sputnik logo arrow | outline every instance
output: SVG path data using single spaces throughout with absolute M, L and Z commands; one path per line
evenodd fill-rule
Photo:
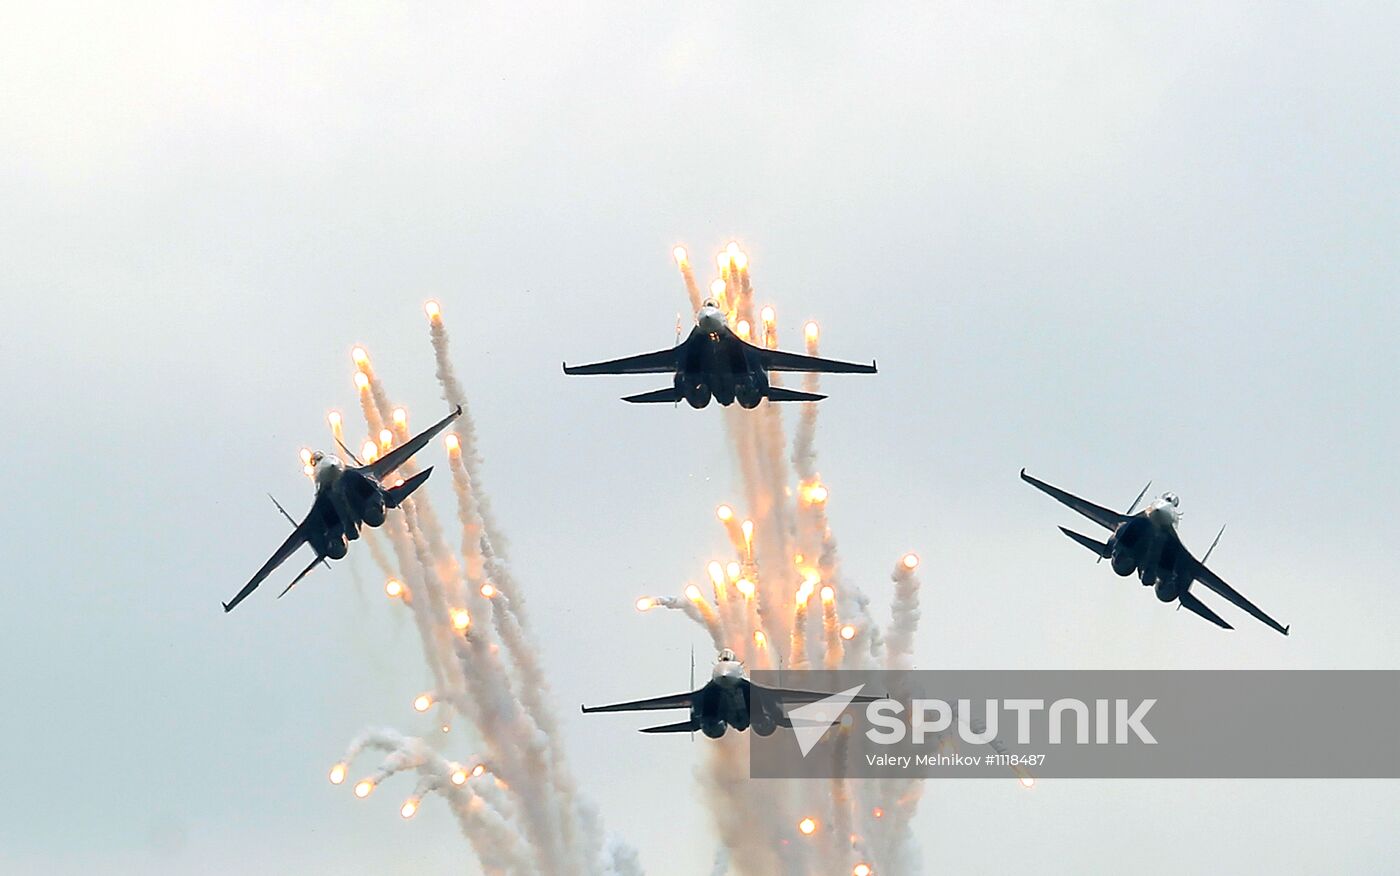
M 847 708 L 864 687 L 864 683 L 814 702 L 788 710 L 788 715 L 802 755 L 804 759 L 825 734 L 828 729 L 839 721 Z

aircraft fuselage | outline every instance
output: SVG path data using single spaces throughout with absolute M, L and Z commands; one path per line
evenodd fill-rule
M 371 475 L 346 466 L 343 461 L 333 455 L 325 454 L 315 462 L 313 476 L 318 494 L 326 494 L 337 517 L 333 524 L 308 534 L 308 538 L 319 551 L 332 559 L 341 559 L 348 552 L 348 541 L 358 540 L 361 524 L 376 527 L 382 525 L 391 502 L 389 493 L 378 480 Z
M 1193 565 L 1174 532 L 1180 516 L 1176 506 L 1159 498 L 1142 511 L 1122 523 L 1107 542 L 1114 572 L 1125 577 L 1136 573 L 1144 586 L 1152 586 L 1158 599 L 1164 602 L 1173 601 L 1189 588 L 1193 579 Z
M 757 734 L 767 736 L 776 730 L 781 715 L 770 715 L 760 707 L 757 714 L 753 708 L 750 684 L 744 676 L 742 664 L 736 661 L 722 661 L 714 666 L 711 680 L 691 704 L 691 720 L 709 738 L 720 738 L 730 726 L 740 732 L 752 727 Z
M 677 349 L 677 364 L 674 379 L 676 391 L 694 408 L 704 408 L 712 399 L 725 406 L 738 402 L 744 408 L 755 408 L 767 394 L 769 383 L 768 375 L 755 353 L 755 349 L 730 331 L 719 312 L 710 315 L 703 308 L 688 339 Z

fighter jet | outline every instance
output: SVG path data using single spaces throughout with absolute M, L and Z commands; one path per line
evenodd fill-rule
M 1249 601 L 1204 565 L 1216 543 L 1197 561 L 1183 545 L 1176 529 L 1180 518 L 1179 499 L 1174 493 L 1165 493 L 1134 514 L 1135 509 L 1147 491 L 1146 486 L 1124 515 L 1102 507 L 1029 476 L 1022 468 L 1022 479 L 1113 533 L 1105 543 L 1060 526 L 1062 532 L 1103 559 L 1110 559 L 1113 570 L 1123 578 L 1137 572 L 1144 586 L 1152 586 L 1158 599 L 1163 602 L 1178 601 L 1179 605 L 1226 629 L 1234 628 L 1193 594 L 1189 588 L 1197 581 L 1280 633 L 1287 635 L 1290 627 L 1280 624 Z
M 258 587 L 261 582 L 304 544 L 311 544 L 317 555 L 279 596 L 286 593 L 318 564 L 327 564 L 326 559 L 340 559 L 346 555 L 349 541 L 358 539 L 361 524 L 379 527 L 385 521 L 387 510 L 399 507 L 431 475 L 431 467 L 391 486 L 385 486 L 384 480 L 407 461 L 462 413 L 459 408 L 426 430 L 372 462 L 363 465 L 346 449 L 355 465 L 348 465 L 336 456 L 317 451 L 311 455 L 316 494 L 310 511 L 272 556 L 230 602 L 223 603 L 224 612 L 230 611 Z
M 696 317 L 696 325 L 686 339 L 673 348 L 610 361 L 578 366 L 562 366 L 567 375 L 666 373 L 674 375 L 672 387 L 625 397 L 624 401 L 635 403 L 675 403 L 684 400 L 696 409 L 706 407 L 712 398 L 726 407 L 736 401 L 745 409 L 755 408 L 765 397 L 771 401 L 818 401 L 826 396 L 771 386 L 768 372 L 876 373 L 876 366 L 844 362 L 762 348 L 746 342 L 730 330 L 717 300 L 711 298 L 704 301 Z
M 689 719 L 675 723 L 645 728 L 640 733 L 669 733 L 701 731 L 709 738 L 721 738 L 729 726 L 740 732 L 752 728 L 759 736 L 769 736 L 779 727 L 792 728 L 792 721 L 785 713 L 784 704 L 805 704 L 825 699 L 832 694 L 761 687 L 747 679 L 743 664 L 730 649 L 720 651 L 709 682 L 696 691 L 649 699 L 594 707 L 582 706 L 583 713 L 689 709 Z M 872 702 L 878 697 L 855 696 L 851 702 Z

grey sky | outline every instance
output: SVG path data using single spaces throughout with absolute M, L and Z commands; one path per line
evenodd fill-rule
M 712 513 L 736 482 L 716 412 L 626 407 L 618 395 L 655 388 L 641 379 L 565 379 L 557 364 L 663 347 L 686 298 L 668 256 L 677 241 L 705 254 L 737 236 L 788 339 L 810 315 L 822 319 L 825 355 L 880 359 L 879 377 L 831 379 L 817 442 L 846 573 L 887 611 L 887 568 L 910 547 L 926 557 L 921 666 L 1109 668 L 1396 668 L 1397 362 L 1397 12 L 1394 4 L 1087 4 L 723 5 L 379 7 L 12 5 L 0 31 L 0 357 L 11 492 L 0 544 L 5 563 L 0 871 L 310 872 L 472 869 L 469 849 L 439 805 L 402 824 L 393 794 L 358 804 L 323 780 L 347 740 L 366 724 L 427 729 L 408 704 L 427 679 L 413 629 L 385 607 L 366 557 L 317 574 L 280 602 L 263 591 L 228 618 L 218 609 L 276 545 L 286 527 L 262 494 L 270 489 L 296 512 L 308 499 L 294 451 L 322 440 L 325 409 L 354 405 L 347 350 L 359 341 L 419 425 L 440 410 L 420 303 L 440 297 L 481 428 L 489 490 L 529 599 L 580 782 L 653 873 L 706 874 L 715 842 L 692 776 L 703 740 L 639 737 L 626 717 L 581 721 L 578 702 L 679 691 L 704 635 L 675 615 L 637 615 L 629 605 L 642 592 L 675 592 L 725 545 Z M 1396 859 L 1395 783 L 1054 782 L 1033 790 L 985 780 L 930 786 L 919 818 L 926 868 L 1078 870 L 1133 859 L 1149 870 L 1370 870 Z M 1126 504 L 1148 478 L 1182 496 L 1184 539 L 1199 550 L 1229 521 L 1211 566 L 1294 631 L 1287 640 L 1249 622 L 1226 634 L 1115 578 L 1054 530 L 1072 515 L 1015 479 L 1020 467 L 1107 504 Z

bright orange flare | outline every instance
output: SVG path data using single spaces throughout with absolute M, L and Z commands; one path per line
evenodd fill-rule
M 352 349 L 352 358 L 356 366 L 362 369 L 369 363 L 369 358 L 366 350 L 363 347 L 357 346 Z
M 875 807 L 872 811 L 872 816 L 877 819 L 880 819 L 884 817 L 884 810 L 880 807 Z
M 835 593 L 834 588 L 829 585 L 823 586 L 820 592 L 820 596 L 823 603 L 829 603 L 834 601 Z
M 305 476 L 309 477 L 314 477 L 315 471 L 314 467 L 308 464 L 303 466 L 303 472 Z
M 746 598 L 752 598 L 755 593 L 755 586 L 751 580 L 741 577 L 736 582 L 736 587 L 741 594 Z
M 841 638 L 849 641 L 855 637 L 857 630 L 853 625 L 848 624 L 841 627 L 840 632 Z
M 733 509 L 728 504 L 721 504 L 716 511 L 716 515 L 721 522 L 727 522 L 733 518 L 734 514 Z M 309 460 L 309 451 L 307 459 Z
M 917 554 L 911 552 L 904 555 L 901 561 L 902 566 L 909 571 L 915 570 L 920 565 L 920 559 Z
M 710 289 L 713 297 L 718 299 L 724 296 L 726 289 L 726 282 L 720 278 L 712 282 Z
M 386 581 L 384 589 L 387 597 L 392 598 L 397 598 L 403 595 L 404 591 L 404 585 L 398 579 L 390 578 Z
M 405 819 L 411 819 L 417 813 L 419 802 L 417 798 L 411 797 L 405 801 L 400 810 L 401 817 Z
M 636 600 L 635 605 L 637 612 L 646 612 L 655 607 L 656 603 L 655 599 L 651 597 L 641 597 Z
M 367 441 L 362 448 L 362 452 L 361 457 L 363 462 L 367 464 L 378 458 L 379 453 L 378 446 L 372 441 Z
M 679 266 L 684 266 L 688 264 L 688 253 L 684 246 L 678 246 L 674 248 L 672 253 L 673 257 Z
M 805 836 L 811 836 L 817 831 L 818 825 L 816 820 L 809 816 L 802 819 L 797 826 L 799 831 Z
M 356 389 L 362 393 L 369 391 L 370 382 L 368 377 L 364 372 L 356 371 L 354 378 Z
M 754 524 L 751 519 L 747 519 L 742 522 L 741 527 L 746 544 L 751 543 L 754 529 Z
M 304 465 L 308 465 L 311 463 L 312 451 L 308 448 L 302 447 L 299 452 L 299 456 Z
M 431 300 L 425 301 L 424 308 L 425 313 L 432 323 L 441 320 L 441 309 L 439 303 L 435 300 Z
M 740 578 L 742 572 L 742 568 L 738 562 L 732 561 L 726 566 L 726 573 L 729 578 L 736 581 Z
M 685 589 L 685 595 L 691 600 L 697 602 L 702 600 L 703 596 L 698 586 L 690 583 Z
M 354 787 L 354 793 L 356 797 L 362 799 L 368 797 L 375 787 L 375 783 L 367 779 L 359 781 Z
M 725 575 L 723 567 L 718 561 L 713 561 L 707 565 L 707 571 L 715 587 L 719 589 L 723 587 L 725 583 Z
M 447 451 L 454 456 L 460 453 L 460 440 L 457 435 L 449 433 L 444 440 Z
M 468 772 L 464 768 L 458 767 L 450 773 L 450 780 L 454 785 L 461 786 L 468 780 Z
M 747 269 L 748 259 L 745 253 L 741 252 L 737 252 L 733 257 L 734 266 L 740 271 L 744 271 Z
M 771 327 L 775 322 L 776 315 L 774 307 L 770 305 L 765 305 L 761 311 L 761 319 L 764 324 Z
M 495 586 L 488 582 L 485 582 L 480 588 L 480 592 L 482 596 L 488 599 L 494 598 L 497 593 Z
M 392 446 L 394 437 L 392 431 L 386 428 L 381 430 L 379 434 L 379 442 L 382 448 L 386 450 Z
M 434 701 L 432 696 L 426 693 L 418 695 L 413 702 L 413 708 L 419 713 L 426 712 L 432 706 Z
M 731 254 L 723 251 L 716 255 L 716 262 L 718 267 L 722 272 L 726 272 L 729 270 L 731 258 Z
M 799 489 L 801 498 L 804 503 L 811 505 L 819 505 L 825 503 L 829 497 L 829 491 L 824 485 L 819 482 L 808 482 L 801 485 Z
M 1020 777 L 1020 782 L 1023 787 L 1028 789 L 1034 787 L 1035 783 L 1034 777 L 1027 775 Z
M 396 429 L 404 429 L 407 425 L 407 414 L 404 408 L 400 407 L 394 409 L 392 413 L 392 421 Z
M 471 777 L 479 777 L 485 773 L 486 769 L 484 764 L 477 763 L 473 768 L 471 772 Z
M 873 870 L 868 864 L 861 862 L 863 863 L 858 863 L 853 867 L 852 876 L 872 876 Z
M 814 321 L 810 321 L 805 324 L 804 329 L 805 337 L 808 343 L 815 343 L 819 338 L 819 324 Z
M 766 634 L 762 631 L 754 631 L 753 638 L 755 645 L 761 648 L 766 647 L 767 641 Z
M 451 620 L 453 628 L 459 632 L 464 631 L 470 626 L 471 620 L 469 612 L 463 608 L 457 608 L 450 611 Z
M 342 425 L 342 416 L 339 411 L 333 410 L 328 412 L 327 417 L 327 422 L 332 430 L 339 430 Z
M 730 241 L 727 245 L 725 249 L 726 254 L 733 256 L 738 254 L 742 251 L 736 241 Z
M 736 333 L 741 338 L 746 340 L 750 337 L 751 329 L 750 323 L 746 320 L 740 319 L 736 325 Z
M 347 765 L 343 762 L 339 762 L 334 765 L 329 772 L 329 781 L 334 785 L 339 785 L 343 783 L 346 777 Z

